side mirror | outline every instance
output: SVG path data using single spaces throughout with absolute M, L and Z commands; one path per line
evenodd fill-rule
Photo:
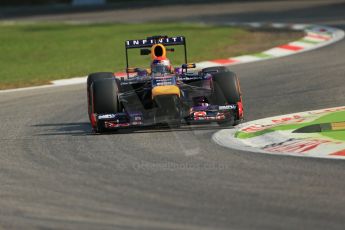
M 151 54 L 151 50 L 149 49 L 141 49 L 140 51 L 140 55 L 147 55 Z
M 188 64 L 183 64 L 182 67 L 184 69 L 196 68 L 196 64 L 194 63 L 190 63 Z

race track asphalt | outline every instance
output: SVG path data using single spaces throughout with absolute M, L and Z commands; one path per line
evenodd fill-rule
M 211 139 L 213 133 L 220 128 L 216 125 L 193 127 L 184 127 L 178 130 L 154 129 L 108 135 L 92 135 L 86 112 L 86 94 L 84 85 L 69 86 L 0 94 L 0 183 L 0 228 L 9 229 L 213 229 L 345 229 L 345 161 L 267 155 L 227 149 L 216 145 Z M 231 68 L 239 75 L 244 96 L 246 119 L 250 120 L 287 113 L 345 105 L 345 40 L 314 51 L 272 60 L 235 66 Z M 229 13 L 204 16 L 204 20 L 232 20 L 237 17 L 243 21 L 317 22 L 345 29 L 345 2 L 339 1 L 326 5 L 322 2 L 306 1 L 298 5 L 297 0 L 278 8 L 276 4 L 263 3 L 267 7 L 258 7 L 250 12 L 232 13 L 229 3 Z M 247 8 L 261 3 L 245 3 Z M 199 20 L 198 16 L 193 15 L 188 20 Z

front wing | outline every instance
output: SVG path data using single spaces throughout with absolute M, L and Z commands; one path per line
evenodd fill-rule
M 233 104 L 234 105 L 228 105 L 220 106 L 216 105 L 194 106 L 190 108 L 187 112 L 188 116 L 181 116 L 181 122 L 185 121 L 188 124 L 193 124 L 209 122 L 215 121 L 220 122 L 235 120 L 236 118 L 237 105 Z M 119 129 L 123 128 L 134 127 L 149 126 L 156 125 L 154 117 L 153 119 L 154 114 L 145 114 L 141 112 L 122 112 L 124 113 L 108 114 L 96 114 L 96 121 L 98 126 L 104 129 Z

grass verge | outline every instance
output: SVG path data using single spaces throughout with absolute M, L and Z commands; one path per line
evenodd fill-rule
M 123 71 L 125 67 L 124 41 L 128 39 L 138 39 L 153 35 L 161 34 L 170 36 L 179 35 L 186 35 L 189 62 L 196 62 L 206 60 L 222 58 L 257 52 L 300 38 L 303 34 L 299 32 L 282 31 L 278 32 L 270 31 L 252 31 L 240 28 L 217 26 L 209 26 L 194 24 L 161 23 L 139 24 L 106 24 L 78 25 L 50 23 L 39 23 L 37 24 L 18 24 L 10 25 L 0 24 L 0 89 L 4 89 L 28 86 L 45 84 L 52 80 L 86 75 L 91 72 L 104 71 Z M 139 56 L 139 50 L 130 52 L 130 59 L 133 66 L 146 66 L 150 63 L 148 57 Z M 170 58 L 173 64 L 182 64 L 182 49 L 176 49 L 175 53 Z

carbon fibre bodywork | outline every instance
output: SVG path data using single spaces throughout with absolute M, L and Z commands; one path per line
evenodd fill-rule
M 127 127 L 149 126 L 163 123 L 177 125 L 183 122 L 187 124 L 203 123 L 212 121 L 221 122 L 234 122 L 242 118 L 239 110 L 242 110 L 241 103 L 231 104 L 225 102 L 221 104 L 217 104 L 213 93 L 213 74 L 201 72 L 197 74 L 190 73 L 176 74 L 168 74 L 159 78 L 153 77 L 152 75 L 142 76 L 134 76 L 127 79 L 123 78 L 115 78 L 118 88 L 118 100 L 121 105 L 122 111 L 118 113 L 95 114 L 95 118 L 98 125 L 105 129 L 115 129 Z M 176 85 L 180 92 L 180 96 L 173 97 L 168 94 L 166 98 L 162 97 L 152 97 L 152 89 L 161 85 Z
M 105 130 L 136 126 L 163 124 L 178 127 L 184 122 L 188 124 L 215 121 L 221 124 L 235 125 L 243 119 L 243 109 L 239 82 L 237 76 L 224 66 L 220 66 L 205 68 L 198 72 L 188 72 L 189 69 L 195 69 L 196 65 L 187 63 L 186 39 L 182 36 L 173 37 L 163 36 L 154 36 L 144 39 L 125 41 L 126 67 L 126 77 L 116 75 L 112 73 L 98 73 L 90 74 L 87 82 L 88 104 L 89 117 L 93 128 L 97 133 Z M 151 55 L 152 61 L 149 69 L 129 68 L 128 49 L 140 48 L 140 55 Z M 179 45 L 184 47 L 185 64 L 174 69 L 167 57 L 167 52 L 174 52 L 173 48 L 165 47 Z

